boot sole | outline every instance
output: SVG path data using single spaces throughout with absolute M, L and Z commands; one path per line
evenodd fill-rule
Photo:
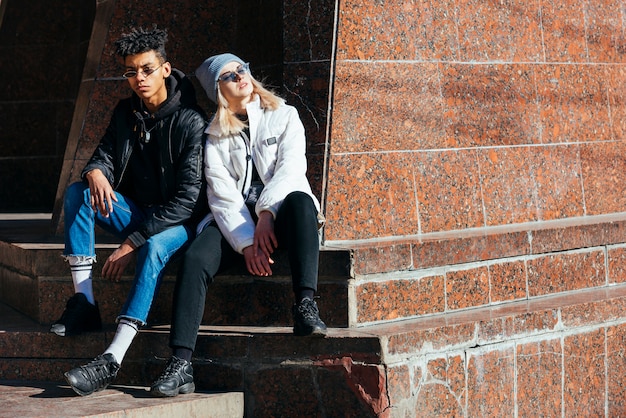
M 180 394 L 189 394 L 195 391 L 195 382 L 190 382 L 170 391 L 166 391 L 160 390 L 156 388 L 152 388 L 150 392 L 152 396 L 159 397 L 174 397 Z
M 294 331 L 294 335 L 299 336 L 306 337 L 306 336 L 322 338 L 326 336 L 327 334 L 327 328 L 325 328 L 315 327 L 314 329 L 308 330 L 299 328 L 299 329 L 294 328 L 293 333 Z
M 50 331 L 52 333 L 56 334 L 56 335 L 61 337 L 65 337 L 65 330 L 61 331 L 62 330 L 56 330 L 53 328 L 51 328 Z
M 67 330 L 56 330 L 53 328 L 50 329 L 49 332 L 61 337 L 65 337 L 76 336 L 89 332 L 99 332 L 103 330 L 102 326 L 96 326 L 98 327 L 93 327 L 84 329 L 79 331 L 67 332 Z

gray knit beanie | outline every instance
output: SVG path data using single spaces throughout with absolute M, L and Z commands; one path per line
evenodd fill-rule
M 235 55 L 230 53 L 223 53 L 225 54 L 215 55 L 208 58 L 196 69 L 195 74 L 197 78 L 210 100 L 217 104 L 217 84 L 220 73 L 224 66 L 231 62 L 237 62 L 243 65 L 245 62 Z

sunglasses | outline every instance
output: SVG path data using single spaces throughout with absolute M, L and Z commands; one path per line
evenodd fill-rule
M 237 67 L 236 71 L 230 71 L 223 74 L 218 77 L 218 80 L 224 82 L 231 81 L 235 82 L 239 78 L 249 73 L 250 71 L 249 67 L 249 63 L 245 63 Z
M 142 74 L 146 79 L 148 77 L 160 68 L 165 63 L 161 63 L 160 65 L 154 68 L 145 68 L 142 70 L 137 71 L 135 70 L 130 70 L 125 72 L 122 76 L 125 78 L 133 78 L 137 76 L 138 74 Z

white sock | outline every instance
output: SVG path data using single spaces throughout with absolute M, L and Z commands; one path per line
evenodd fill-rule
M 138 326 L 135 322 L 125 319 L 120 319 L 117 330 L 112 342 L 104 353 L 109 353 L 113 354 L 117 362 L 121 365 L 124 357 L 138 331 Z
M 85 260 L 84 257 L 69 256 L 67 259 L 69 263 L 74 287 L 75 293 L 83 293 L 91 304 L 95 306 L 95 301 L 92 284 L 92 260 Z

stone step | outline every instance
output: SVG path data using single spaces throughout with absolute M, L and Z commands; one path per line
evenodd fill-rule
M 365 377 L 368 389 L 377 392 L 381 349 L 378 337 L 342 328 L 332 328 L 328 338 L 295 337 L 290 327 L 250 327 L 202 326 L 193 360 L 196 391 L 206 393 L 250 392 L 246 416 L 310 416 L 322 399 L 328 399 L 338 410 L 352 412 L 346 416 L 372 417 L 371 407 L 354 396 L 350 382 L 345 380 L 345 368 L 337 358 L 357 363 L 373 373 Z M 87 333 L 76 337 L 62 338 L 48 332 L 47 328 L 4 304 L 0 304 L 0 381 L 41 382 L 56 383 L 60 398 L 79 398 L 64 382 L 63 372 L 85 363 L 104 350 L 114 336 L 114 328 L 101 332 Z M 135 388 L 130 395 L 139 393 L 144 396 L 149 385 L 161 373 L 170 354 L 168 346 L 169 326 L 158 326 L 142 330 L 128 352 L 115 382 L 104 393 L 115 391 L 128 392 L 127 387 Z M 313 377 L 326 358 L 330 362 L 327 376 Z
M 65 302 L 74 292 L 67 265 L 61 257 L 62 243 L 9 243 L 0 241 L 0 301 L 6 303 L 42 324 L 49 324 L 58 319 L 65 306 Z M 241 266 L 219 275 L 209 289 L 205 307 L 204 323 L 223 325 L 287 326 L 291 324 L 291 306 L 293 299 L 286 252 L 280 251 L 275 254 L 275 274 L 267 279 L 248 275 Z M 349 251 L 324 249 L 320 253 L 319 297 L 318 305 L 324 312 L 324 321 L 331 326 L 348 326 L 348 307 Z M 104 323 L 113 324 L 123 305 L 132 283 L 134 271 L 130 268 L 117 284 L 100 278 L 102 263 L 95 263 L 94 268 L 94 290 Z M 149 316 L 149 324 L 169 323 L 171 319 L 171 296 L 173 292 L 178 262 L 173 262 L 167 269 Z M 96 251 L 98 260 L 105 260 L 117 244 L 98 244 Z
M 105 390 L 83 398 L 71 395 L 70 386 L 49 382 L 23 381 L 0 381 L 0 403 L 2 407 L 0 417 L 38 418 L 44 416 L 48 418 L 96 417 L 101 418 L 144 418 L 165 417 L 232 418 L 244 416 L 244 398 L 242 392 L 220 393 L 195 393 L 170 399 L 154 398 L 142 387 L 123 385 L 112 385 Z
M 373 242 L 340 248 L 323 247 L 320 255 L 319 302 L 322 318 L 331 327 L 359 327 L 486 308 L 580 291 L 609 288 L 626 282 L 626 243 L 622 243 L 626 222 L 617 219 L 608 224 L 601 222 L 585 226 L 564 225 L 560 228 L 532 231 L 532 240 L 527 231 L 500 231 L 494 235 L 461 237 L 428 241 L 409 239 L 405 242 Z M 0 299 L 43 324 L 48 324 L 58 318 L 72 290 L 66 265 L 59 256 L 62 250 L 62 238 L 46 233 L 40 221 L 14 220 L 3 221 L 0 215 Z M 271 326 L 282 327 L 291 325 L 290 307 L 292 298 L 285 253 L 277 253 L 276 275 L 270 278 L 256 278 L 246 274 L 242 266 L 218 277 L 209 290 L 203 324 L 229 326 Z M 95 289 L 105 323 L 113 324 L 131 285 L 131 272 L 118 284 L 98 279 L 100 264 L 95 264 Z M 168 324 L 171 316 L 171 298 L 176 268 L 175 262 L 169 269 L 148 320 L 151 325 Z M 472 258 L 436 259 L 456 264 L 440 265 L 433 261 L 415 264 L 417 260 L 427 260 L 424 245 L 430 255 L 459 254 L 459 248 L 483 248 Z M 534 244 L 514 252 L 493 252 L 505 241 L 517 242 L 522 236 Z M 118 244 L 107 242 L 106 236 L 98 240 L 98 256 L 102 261 Z M 398 264 L 399 260 L 413 261 L 409 264 Z
M 626 283 L 603 289 L 594 289 L 547 297 L 396 322 L 352 328 L 332 328 L 324 339 L 294 337 L 289 327 L 202 326 L 193 360 L 196 385 L 199 392 L 244 392 L 245 416 L 330 416 L 389 417 L 420 416 L 513 416 L 517 410 L 521 416 L 624 416 L 626 409 Z M 62 372 L 88 361 L 103 350 L 113 337 L 114 329 L 63 339 L 47 332 L 47 328 L 7 307 L 0 306 L 0 380 L 39 381 L 57 382 L 67 398 L 75 396 L 63 383 Z M 114 385 L 147 387 L 161 371 L 168 356 L 168 326 L 155 326 L 141 331 L 126 356 Z M 536 392 L 538 384 L 545 390 Z

